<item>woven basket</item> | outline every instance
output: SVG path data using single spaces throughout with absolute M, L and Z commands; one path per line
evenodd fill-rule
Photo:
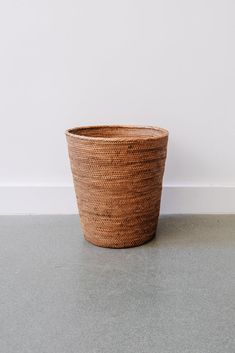
M 94 244 L 102 247 L 121 248 L 137 246 L 151 240 L 155 234 L 159 215 L 163 175 L 167 151 L 168 131 L 157 127 L 125 126 L 90 126 L 70 129 L 66 131 L 66 135 L 70 160 L 81 223 L 85 239 Z

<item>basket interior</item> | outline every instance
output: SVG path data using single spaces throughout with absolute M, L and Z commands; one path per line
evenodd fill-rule
M 162 137 L 167 135 L 167 131 L 163 129 L 155 127 L 145 127 L 123 126 L 92 126 L 88 127 L 84 127 L 76 128 L 68 130 L 69 133 L 74 135 L 94 138 L 117 139 L 130 139 L 151 138 L 157 138 Z

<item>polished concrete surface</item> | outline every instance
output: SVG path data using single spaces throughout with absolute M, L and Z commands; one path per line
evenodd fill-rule
M 144 246 L 137 248 L 118 250 L 98 248 L 86 242 L 82 237 L 78 216 L 0 216 L 0 353 L 7 353 L 235 353 L 235 216 L 165 216 L 160 219 L 157 238 Z

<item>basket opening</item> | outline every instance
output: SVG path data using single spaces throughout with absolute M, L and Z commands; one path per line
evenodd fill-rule
M 69 134 L 90 138 L 116 139 L 129 139 L 154 138 L 158 138 L 166 136 L 169 133 L 165 130 L 157 127 L 152 127 L 130 126 L 91 126 L 87 127 L 82 127 L 70 129 L 68 131 Z

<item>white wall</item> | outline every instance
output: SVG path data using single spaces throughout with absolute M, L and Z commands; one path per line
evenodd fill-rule
M 76 211 L 64 134 L 66 128 L 82 124 L 123 123 L 158 125 L 170 130 L 169 153 L 164 183 L 166 187 L 163 197 L 163 212 L 235 212 L 235 45 L 235 4 L 233 0 L 199 0 L 195 1 L 181 0 L 63 0 L 10 0 L 0 2 L 0 95 L 1 99 L 0 110 L 1 127 L 0 150 L 0 213 L 67 213 Z

